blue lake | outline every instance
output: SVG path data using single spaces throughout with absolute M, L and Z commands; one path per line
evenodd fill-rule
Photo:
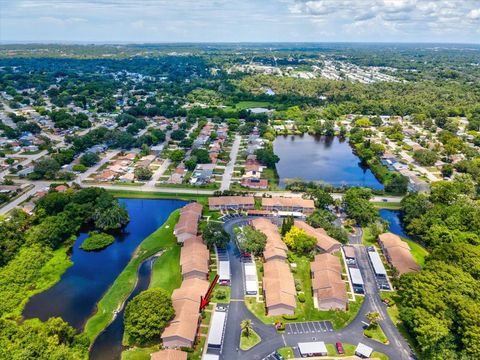
M 410 237 L 405 233 L 402 222 L 400 216 L 400 211 L 398 210 L 380 209 L 379 211 L 381 218 L 386 220 L 389 222 L 389 226 L 388 230 L 392 233 L 393 233 L 404 238 L 410 239 Z
M 306 134 L 302 136 L 298 135 L 292 136 L 279 136 L 273 141 L 274 152 L 281 158 L 277 166 L 277 171 L 280 178 L 279 186 L 285 187 L 285 181 L 289 179 L 301 179 L 307 181 L 315 181 L 324 182 L 334 186 L 358 186 L 369 187 L 375 189 L 383 189 L 383 185 L 377 180 L 371 170 L 361 164 L 360 159 L 354 153 L 347 140 L 336 137 L 314 136 Z
M 51 317 L 60 317 L 79 330 L 81 330 L 89 316 L 94 312 L 96 304 L 128 263 L 135 249 L 142 240 L 152 233 L 166 221 L 171 212 L 185 205 L 186 201 L 172 200 L 119 199 L 121 203 L 125 205 L 129 213 L 130 221 L 123 233 L 117 235 L 114 243 L 102 251 L 96 252 L 86 252 L 79 247 L 88 234 L 81 233 L 73 247 L 71 257 L 73 264 L 63 275 L 58 283 L 51 288 L 31 298 L 24 310 L 24 318 L 33 318 L 37 317 L 42 320 L 46 320 Z

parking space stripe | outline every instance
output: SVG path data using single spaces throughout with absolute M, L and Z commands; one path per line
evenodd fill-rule
M 313 323 L 307 323 L 308 329 L 310 332 L 315 332 L 315 326 L 314 328 Z M 313 331 L 310 327 L 310 325 L 312 325 Z

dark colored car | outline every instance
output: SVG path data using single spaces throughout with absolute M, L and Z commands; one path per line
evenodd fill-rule
M 280 360 L 284 360 L 284 357 L 277 351 L 273 354 L 275 358 L 275 359 Z
M 338 342 L 334 345 L 336 346 L 336 350 L 338 354 L 344 354 L 344 349 L 342 343 Z

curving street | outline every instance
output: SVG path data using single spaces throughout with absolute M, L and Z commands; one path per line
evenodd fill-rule
M 356 345 L 360 342 L 372 347 L 376 351 L 384 353 L 392 360 L 405 360 L 414 359 L 407 343 L 403 338 L 387 314 L 386 307 L 381 301 L 379 292 L 376 286 L 374 275 L 367 258 L 366 248 L 359 244 L 354 244 L 359 267 L 365 282 L 365 300 L 356 318 L 348 325 L 341 330 L 321 332 L 303 331 L 295 333 L 286 331 L 283 335 L 277 333 L 273 325 L 265 325 L 252 314 L 246 307 L 243 300 L 244 296 L 244 288 L 243 267 L 239 251 L 234 241 L 230 241 L 227 248 L 230 257 L 231 271 L 231 300 L 221 359 L 263 359 L 277 349 L 285 346 L 296 347 L 298 342 L 321 341 L 328 343 L 342 342 Z M 363 336 L 363 328 L 367 320 L 364 315 L 372 311 L 378 311 L 381 315 L 379 322 L 390 342 L 387 346 Z M 239 350 L 240 328 L 241 321 L 248 318 L 252 320 L 253 328 L 262 338 L 262 342 L 248 351 Z M 250 216 L 249 217 L 235 218 L 224 223 L 225 229 L 233 239 L 233 227 L 252 219 Z M 312 324 L 308 325 L 304 324 L 303 328 L 311 328 Z

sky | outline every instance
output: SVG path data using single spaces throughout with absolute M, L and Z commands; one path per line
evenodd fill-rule
M 154 42 L 433 42 L 456 43 L 480 43 L 480 0 L 85 0 L 0 0 L 0 42 L 93 42 L 97 43 Z

